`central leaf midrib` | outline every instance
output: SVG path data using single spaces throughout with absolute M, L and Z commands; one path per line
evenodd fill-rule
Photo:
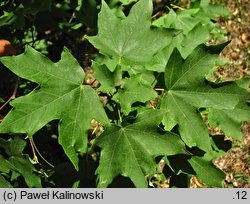
M 112 152 L 110 160 L 112 162 L 108 162 L 108 166 L 107 170 L 109 173 L 111 168 L 114 158 L 113 160 L 118 144 L 122 134 L 121 129 L 118 130 L 110 134 L 109 133 L 109 137 L 112 137 L 112 135 L 116 135 L 118 131 L 118 135 L 119 135 L 114 145 L 113 151 L 110 152 Z
M 80 87 L 79 89 L 80 93 L 79 94 L 79 98 L 76 109 L 74 116 L 75 114 L 75 117 L 72 130 L 72 135 L 68 137 L 72 138 L 71 139 L 75 137 L 76 126 L 77 122 L 76 122 L 78 118 L 79 112 L 80 112 L 79 109 L 81 102 L 82 95 L 82 91 Z M 73 144 L 72 144 L 70 145 L 75 145 Z
M 144 174 L 140 165 L 137 158 L 133 148 L 130 142 L 129 138 L 130 137 L 125 134 L 126 132 L 126 128 L 125 131 L 123 128 L 122 130 L 123 134 L 125 138 L 126 139 L 129 146 L 133 155 L 135 162 L 143 175 L 144 175 Z

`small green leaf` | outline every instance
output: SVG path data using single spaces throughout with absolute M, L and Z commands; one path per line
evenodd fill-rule
M 201 19 L 206 17 L 211 19 L 215 20 L 220 16 L 224 17 L 228 15 L 229 13 L 229 11 L 222 5 L 224 4 L 214 4 L 210 3 L 210 0 L 198 0 L 196 4 L 199 8 L 200 6 L 200 11 L 196 16 L 201 18 Z
M 13 156 L 9 158 L 9 162 L 14 166 L 15 166 L 15 169 L 23 176 L 25 181 L 29 188 L 30 187 L 36 187 L 41 188 L 41 178 L 33 172 L 36 171 L 36 170 L 32 164 L 29 160 L 29 157 L 25 155 L 24 157 L 15 157 Z
M 217 125 L 222 129 L 225 135 L 229 136 L 238 140 L 243 140 L 243 135 L 241 131 L 242 122 L 246 121 L 250 121 L 250 109 L 249 105 L 243 103 L 238 105 L 233 109 L 218 109 L 212 108 L 209 110 L 209 114 L 208 116 L 209 120 L 209 124 L 213 127 Z
M 210 35 L 211 27 L 208 25 L 203 25 L 200 23 L 199 23 L 189 32 L 188 32 L 184 38 L 181 43 L 181 47 L 182 46 L 180 50 L 181 54 L 184 59 L 189 55 L 190 55 L 195 48 L 199 45 L 205 43 L 210 39 Z
M 135 75 L 128 78 L 124 79 L 124 84 L 113 97 L 112 99 L 120 104 L 122 112 L 126 115 L 128 115 L 131 110 L 131 105 L 136 102 L 145 102 L 156 98 L 157 97 L 157 93 L 153 90 L 153 88 L 144 83 L 144 82 L 141 77 L 141 75 Z
M 189 9 L 182 11 L 180 11 L 177 13 L 171 9 L 168 14 L 159 18 L 155 21 L 154 20 L 153 25 L 160 27 L 169 28 L 173 28 L 177 29 L 182 30 L 184 35 L 185 35 L 193 29 L 200 21 L 198 18 L 193 17 L 193 15 L 197 13 L 200 10 L 198 9 Z
M 6 141 L 1 138 L 0 139 L 0 146 L 5 149 L 6 153 L 10 156 L 20 156 L 26 145 L 26 143 L 22 138 L 18 136 L 13 136 L 15 137 L 11 138 L 7 141 Z
M 3 11 L 3 15 L 1 16 L 0 17 L 0 26 L 9 25 L 16 29 L 22 29 L 24 26 L 25 21 L 24 16 L 25 9 L 24 8 L 21 3 L 21 5 L 16 8 L 13 12 L 9 12 Z
M 163 114 L 159 111 L 155 110 L 148 110 L 138 114 L 136 121 L 132 124 L 122 127 L 114 125 L 108 126 L 103 134 L 95 140 L 95 145 L 101 147 L 101 154 L 99 166 L 96 171 L 98 175 L 98 187 L 106 187 L 111 183 L 114 178 L 120 174 L 123 176 L 128 177 L 132 180 L 136 187 L 147 187 L 148 185 L 145 176 L 151 171 L 155 171 L 156 166 L 155 157 L 163 155 L 172 155 L 184 153 L 185 154 L 184 144 L 178 135 L 168 132 L 163 135 L 157 132 L 157 126 L 162 119 Z
M 111 72 L 104 63 L 103 65 L 102 65 L 95 61 L 93 61 L 92 66 L 92 67 L 94 71 L 94 76 L 100 83 L 101 84 L 98 90 L 104 93 L 109 93 L 114 94 L 114 93 L 116 90 L 115 86 L 120 85 L 121 83 L 121 81 L 117 80 L 116 73 L 118 70 L 119 69 L 115 69 L 114 72 Z
M 153 72 L 147 70 L 143 67 L 136 66 L 131 68 L 128 72 L 130 76 L 140 75 L 140 83 L 150 87 L 153 87 L 156 83 L 157 81 L 155 77 Z
M 209 25 L 202 25 L 201 23 L 197 23 L 188 33 L 185 34 L 182 32 L 178 34 L 173 39 L 169 45 L 156 54 L 146 67 L 146 69 L 159 72 L 164 72 L 166 66 L 170 57 L 170 56 L 173 51 L 176 47 L 181 54 L 182 58 L 187 58 L 197 46 L 206 42 L 210 39 L 210 33 L 211 29 Z
M 223 187 L 223 183 L 225 179 L 225 175 L 226 176 L 224 172 L 220 170 L 216 167 L 214 165 L 211 161 L 211 157 L 206 154 L 202 157 L 194 156 L 189 160 L 189 162 L 195 171 L 198 178 L 202 180 L 201 181 L 211 187 L 219 187 L 219 188 Z
M 15 165 L 14 167 L 9 161 L 5 159 L 0 155 L 0 172 L 7 173 L 7 175 L 10 171 L 15 169 Z
M 7 181 L 6 181 L 4 177 L 0 174 L 0 188 L 12 188 L 12 185 Z

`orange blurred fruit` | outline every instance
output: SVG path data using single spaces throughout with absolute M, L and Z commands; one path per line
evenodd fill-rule
M 16 53 L 16 47 L 12 45 L 10 41 L 4 39 L 0 39 L 0 56 L 6 56 L 15 55 Z

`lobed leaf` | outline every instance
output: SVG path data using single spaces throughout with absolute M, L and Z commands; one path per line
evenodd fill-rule
M 33 172 L 37 171 L 30 161 L 28 156 L 26 155 L 22 157 L 17 157 L 13 156 L 9 158 L 9 162 L 14 166 L 16 171 L 20 173 L 23 177 L 26 183 L 30 188 L 33 187 L 40 188 L 42 187 L 41 182 L 41 178 Z
M 157 156 L 166 155 L 185 154 L 185 146 L 178 135 L 168 132 L 163 135 L 157 132 L 157 126 L 162 119 L 163 114 L 157 110 L 147 110 L 139 113 L 135 122 L 124 127 L 120 127 L 112 124 L 106 128 L 105 132 L 101 136 L 96 139 L 95 144 L 101 148 L 100 164 L 96 171 L 98 175 L 98 187 L 106 187 L 111 183 L 114 178 L 120 174 L 131 179 L 136 187 L 148 187 L 146 176 L 150 171 L 155 171 L 156 166 L 155 157 Z
M 189 162 L 195 171 L 198 178 L 200 178 L 202 182 L 212 187 L 216 187 L 220 188 L 224 186 L 223 185 L 225 177 L 225 173 L 219 169 L 215 167 L 211 160 L 213 159 L 208 155 L 207 154 L 202 157 L 194 156 L 189 160 Z
M 145 84 L 141 79 L 141 75 L 135 75 L 133 76 L 125 79 L 121 89 L 119 89 L 117 93 L 114 95 L 112 99 L 120 104 L 122 112 L 126 115 L 128 115 L 131 110 L 131 105 L 136 102 L 145 102 L 156 98 L 157 97 L 157 93 L 153 90 L 153 88 Z
M 217 53 L 212 55 L 213 51 L 203 45 L 202 45 L 194 50 L 192 54 L 188 56 L 186 60 L 183 60 L 177 49 L 174 50 L 167 65 L 165 72 L 165 83 L 168 91 L 163 98 L 161 104 L 161 109 L 167 111 L 167 113 L 164 117 L 163 122 L 165 126 L 166 130 L 171 130 L 174 126 L 178 124 L 179 131 L 184 142 L 190 147 L 196 146 L 201 149 L 208 152 L 212 151 L 208 132 L 204 122 L 199 111 L 200 108 L 221 109 L 233 109 L 238 103 L 247 99 L 248 93 L 247 91 L 241 88 L 234 82 L 215 84 L 206 81 L 205 77 L 213 67 L 218 57 Z
M 107 123 L 108 119 L 106 115 L 96 92 L 89 86 L 83 84 L 85 75 L 83 70 L 75 59 L 65 47 L 59 62 L 54 63 L 44 56 L 30 47 L 26 47 L 25 53 L 18 56 L 8 57 L 1 58 L 1 62 L 12 71 L 19 76 L 39 84 L 37 88 L 25 96 L 19 97 L 11 102 L 13 108 L 4 119 L 0 126 L 0 133 L 25 133 L 30 136 L 34 135 L 36 132 L 49 122 L 56 119 L 60 119 L 59 130 L 59 142 L 76 169 L 78 169 L 78 161 L 77 152 L 85 152 L 87 147 L 87 130 L 89 129 L 91 120 L 95 119 L 103 123 Z
M 209 110 L 209 114 L 208 116 L 209 120 L 209 124 L 213 127 L 217 125 L 222 129 L 225 135 L 229 136 L 238 140 L 242 140 L 243 136 L 241 130 L 242 122 L 246 121 L 250 121 L 250 109 L 249 105 L 242 103 L 243 104 L 238 104 L 235 108 L 231 109 L 220 109 L 212 108 Z
M 119 65 L 123 64 L 127 64 L 131 65 L 135 64 L 139 64 L 147 62 L 152 58 L 154 54 L 164 47 L 169 44 L 175 32 L 169 30 L 157 28 L 151 28 L 151 17 L 153 9 L 152 0 L 139 0 L 131 9 L 129 15 L 125 19 L 121 19 L 117 17 L 113 13 L 104 1 L 102 1 L 102 7 L 98 17 L 98 35 L 96 36 L 87 37 L 91 44 L 99 50 L 103 54 L 111 58 Z M 114 71 L 112 68 L 110 71 Z

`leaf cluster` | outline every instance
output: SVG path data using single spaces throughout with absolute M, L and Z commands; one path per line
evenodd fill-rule
M 78 19 L 88 27 L 97 25 L 97 35 L 85 35 L 85 39 L 97 49 L 98 53 L 92 62 L 93 76 L 99 83 L 97 87 L 86 83 L 86 74 L 80 65 L 67 48 L 64 48 L 59 61 L 55 63 L 32 47 L 26 46 L 25 52 L 17 56 L 0 58 L 3 65 L 20 77 L 36 84 L 36 88 L 29 93 L 14 100 L 10 103 L 12 107 L 0 125 L 0 134 L 14 134 L 9 140 L 0 139 L 0 178 L 2 187 L 16 186 L 14 180 L 22 174 L 27 186 L 32 187 L 55 185 L 52 181 L 62 163 L 44 170 L 46 179 L 38 175 L 40 171 L 35 168 L 23 151 L 26 143 L 15 134 L 24 134 L 29 138 L 36 136 L 48 123 L 58 120 L 58 142 L 62 147 L 63 152 L 74 167 L 71 185 L 75 187 L 82 181 L 77 172 L 89 166 L 83 166 L 81 158 L 91 156 L 91 160 L 95 162 L 95 173 L 98 187 L 109 187 L 119 175 L 130 179 L 135 187 L 148 187 L 156 174 L 161 174 L 161 178 L 170 178 L 171 186 L 179 187 L 178 181 L 182 180 L 182 186 L 187 186 L 191 177 L 196 176 L 209 187 L 222 187 L 226 175 L 214 166 L 212 161 L 226 152 L 228 148 L 221 148 L 225 142 L 209 134 L 206 122 L 213 126 L 218 125 L 226 135 L 239 140 L 242 140 L 241 127 L 242 121 L 249 121 L 249 91 L 249 79 L 224 82 L 210 81 L 209 77 L 220 61 L 219 54 L 228 43 L 207 46 L 214 28 L 213 20 L 228 13 L 220 6 L 211 4 L 207 0 L 193 1 L 191 9 L 180 11 L 172 10 L 152 22 L 153 4 L 151 0 L 136 1 L 102 1 L 99 15 L 94 19 L 86 19 L 90 11 L 94 18 L 98 11 L 94 0 L 84 4 L 71 2 Z M 50 3 L 39 3 L 35 1 L 29 4 L 24 1 L 13 9 L 25 5 L 25 12 L 36 16 L 39 12 L 49 12 L 54 5 Z M 158 165 L 159 160 L 164 160 L 166 168 L 160 171 Z M 15 26 L 14 22 L 2 21 L 4 25 Z M 118 9 L 127 7 L 126 13 Z M 12 12 L 4 12 L 7 17 Z

